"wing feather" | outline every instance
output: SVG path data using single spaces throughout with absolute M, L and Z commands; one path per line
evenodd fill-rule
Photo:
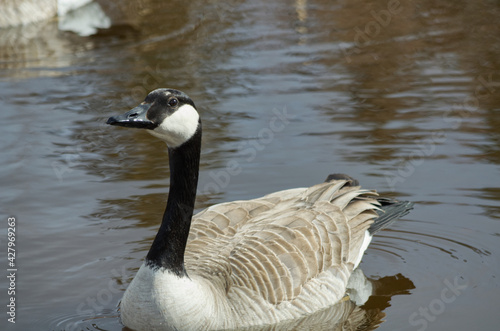
M 252 293 L 251 298 L 259 297 L 274 305 L 278 305 L 283 302 L 289 302 L 296 307 L 307 311 L 307 297 L 328 297 L 328 291 L 341 291 L 330 281 L 332 277 L 345 287 L 348 276 L 360 254 L 360 250 L 365 232 L 376 217 L 377 203 L 374 197 L 376 193 L 347 185 L 347 180 L 336 180 L 304 189 L 296 189 L 277 192 L 258 199 L 219 204 L 211 207 L 194 216 L 186 250 L 185 262 L 188 273 L 196 273 L 213 281 L 224 284 L 226 292 L 232 292 L 234 298 Z M 321 279 L 329 279 L 324 285 Z

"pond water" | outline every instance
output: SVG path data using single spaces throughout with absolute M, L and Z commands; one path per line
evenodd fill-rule
M 9 278 L 0 277 L 0 296 L 5 312 L 0 320 L 1 330 L 122 330 L 117 305 L 146 253 L 159 225 L 168 192 L 168 163 L 164 144 L 141 131 L 105 126 L 107 117 L 122 113 L 140 103 L 148 92 L 158 87 L 178 88 L 193 97 L 205 124 L 197 210 L 223 201 L 253 198 L 282 189 L 312 185 L 323 181 L 330 172 L 348 173 L 359 180 L 364 188 L 374 189 L 386 195 L 415 202 L 414 211 L 375 238 L 360 266 L 368 277 L 382 281 L 381 290 L 362 309 L 384 313 L 378 330 L 490 330 L 498 328 L 500 297 L 500 47 L 500 4 L 495 1 L 411 1 L 407 0 L 331 1 L 176 1 L 145 0 L 114 3 L 108 0 L 99 3 L 113 24 L 88 37 L 60 30 L 55 19 L 20 28 L 0 29 L 0 84 L 2 157 L 0 161 L 2 228 L 0 266 L 7 270 L 7 217 L 16 219 L 16 324 L 7 322 Z

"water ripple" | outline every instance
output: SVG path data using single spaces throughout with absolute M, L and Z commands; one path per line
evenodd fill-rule
M 69 314 L 52 315 L 45 321 L 41 321 L 42 325 L 48 325 L 48 330 L 55 331 L 69 331 L 92 330 L 105 330 L 109 331 L 114 330 L 121 330 L 122 328 L 119 321 L 119 312 L 116 310 L 103 310 L 98 316 L 87 316 L 75 313 Z

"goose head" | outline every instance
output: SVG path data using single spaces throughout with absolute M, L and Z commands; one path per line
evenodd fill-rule
M 125 113 L 120 115 L 111 117 L 107 120 L 107 124 L 119 126 L 145 129 L 154 136 L 166 142 L 169 147 L 175 148 L 180 146 L 192 138 L 201 127 L 200 117 L 197 111 L 194 103 L 189 96 L 182 92 L 174 89 L 160 88 L 149 93 L 145 99 L 140 105 Z

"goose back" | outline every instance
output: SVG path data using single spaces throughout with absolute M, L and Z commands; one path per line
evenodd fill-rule
M 375 192 L 363 190 L 358 186 L 350 186 L 348 180 L 336 180 L 309 187 L 276 192 L 254 200 L 228 202 L 209 207 L 193 217 L 190 234 L 186 248 L 185 263 L 188 275 L 205 278 L 227 297 L 232 311 L 238 312 L 235 317 L 238 326 L 247 325 L 258 320 L 259 324 L 276 322 L 310 313 L 334 303 L 343 298 L 350 274 L 360 261 L 363 252 L 368 229 L 377 216 L 378 204 Z

